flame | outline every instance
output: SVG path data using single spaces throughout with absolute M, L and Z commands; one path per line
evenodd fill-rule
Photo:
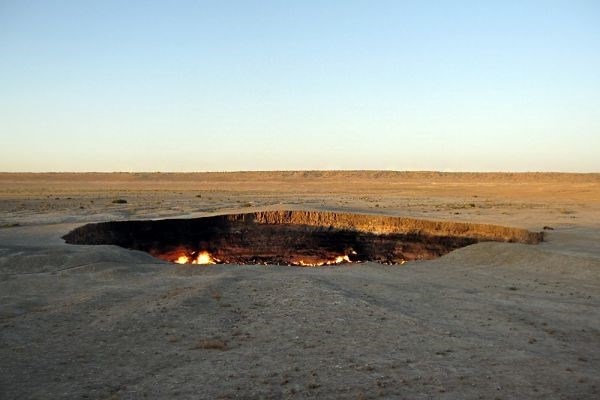
M 190 253 L 186 251 L 185 253 L 180 253 L 173 256 L 173 258 L 169 258 L 170 261 L 179 264 L 194 264 L 203 265 L 216 264 L 222 260 L 215 258 L 207 251 L 201 251 L 197 253 L 194 251 Z
M 189 263 L 189 257 L 185 255 L 181 255 L 173 262 L 180 264 L 185 264 Z
M 167 253 L 155 255 L 163 260 L 179 264 L 211 265 L 221 263 L 230 263 L 227 259 L 223 260 L 216 258 L 209 252 L 205 250 L 197 251 L 192 251 L 183 247 Z M 302 266 L 307 267 L 315 267 L 335 265 L 354 262 L 350 259 L 350 255 L 357 255 L 355 251 L 349 249 L 345 255 L 339 255 L 329 259 L 321 259 L 308 256 L 304 259 L 297 259 L 288 261 L 288 265 Z M 388 261 L 383 262 L 389 265 L 393 264 L 400 265 L 407 263 L 407 260 L 402 259 L 398 260 Z M 256 264 L 255 260 L 250 260 L 249 263 Z M 268 262 L 258 262 L 266 265 Z
M 351 262 L 349 256 L 347 255 L 343 255 L 345 256 L 337 256 L 333 262 L 329 261 L 325 263 L 328 265 L 335 264 L 338 264 L 344 262 Z
M 350 263 L 351 261 L 348 255 L 344 255 L 342 256 L 338 256 L 333 259 L 334 260 L 329 260 L 313 262 L 308 262 L 303 260 L 299 260 L 292 263 L 293 265 L 304 266 L 317 266 L 330 265 L 334 265 L 342 263 Z
M 211 264 L 215 264 L 220 260 L 213 258 L 209 252 L 205 251 L 200 251 L 196 257 L 192 260 L 192 264 L 204 264 L 202 265 Z

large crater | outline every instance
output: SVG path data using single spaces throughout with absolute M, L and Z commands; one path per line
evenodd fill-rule
M 135 221 L 117 221 L 88 224 L 75 229 L 63 237 L 67 243 L 93 245 L 117 245 L 125 248 L 145 251 L 156 257 L 170 262 L 199 264 L 210 263 L 310 265 L 327 265 L 348 262 L 372 261 L 391 264 L 400 264 L 408 261 L 438 257 L 458 248 L 482 241 L 496 241 L 538 244 L 543 238 L 543 232 L 530 232 L 523 229 L 491 225 L 451 222 L 441 222 L 386 216 L 312 211 L 265 211 L 249 213 L 221 215 L 190 219 L 174 219 Z

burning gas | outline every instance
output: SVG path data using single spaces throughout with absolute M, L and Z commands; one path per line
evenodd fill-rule
M 178 257 L 174 262 L 180 264 L 185 264 L 189 263 L 190 258 L 189 257 L 185 255 L 182 255 Z
M 177 257 L 173 262 L 180 264 L 200 264 L 204 265 L 211 264 L 215 264 L 220 261 L 212 256 L 209 252 L 205 251 L 201 251 L 199 252 L 193 252 L 189 255 L 183 254 Z
M 331 260 L 317 261 L 309 261 L 299 260 L 292 263 L 293 265 L 302 266 L 315 266 L 334 265 L 344 263 L 350 263 L 351 261 L 348 255 L 344 255 L 342 256 L 338 256 Z
M 217 258 L 207 250 L 194 250 L 184 247 L 180 247 L 167 252 L 160 252 L 156 251 L 151 254 L 161 259 L 172 263 L 179 264 L 207 265 L 218 264 L 227 264 L 254 265 L 258 264 L 263 265 L 271 264 L 265 259 L 250 255 L 244 258 L 227 258 L 221 259 Z M 335 256 L 319 255 L 298 255 L 287 259 L 275 257 L 272 262 L 273 265 L 289 265 L 310 267 L 314 267 L 336 265 L 355 262 L 357 253 L 350 248 L 344 254 Z M 222 254 L 221 250 L 218 254 Z

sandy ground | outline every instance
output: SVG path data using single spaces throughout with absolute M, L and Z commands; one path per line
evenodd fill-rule
M 289 398 L 348 399 L 395 398 L 501 399 L 518 398 L 594 399 L 600 397 L 600 174 L 470 174 L 351 172 L 289 172 L 281 173 L 191 174 L 0 174 L 0 399 L 92 398 L 97 399 L 192 398 Z M 218 265 L 209 267 L 169 265 L 142 253 L 111 246 L 74 246 L 64 244 L 60 237 L 74 227 L 94 221 L 198 216 L 224 212 L 280 208 L 343 211 L 498 224 L 537 230 L 551 226 L 542 245 L 483 243 L 469 246 L 432 261 L 411 262 L 401 266 L 385 266 L 372 263 L 319 268 Z M 115 198 L 127 199 L 127 204 L 112 204 Z

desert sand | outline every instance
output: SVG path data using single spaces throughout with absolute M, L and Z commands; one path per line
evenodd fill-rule
M 326 399 L 433 398 L 456 399 L 594 399 L 600 397 L 600 174 L 500 174 L 416 172 L 308 172 L 172 173 L 0 174 L 0 399 L 88 398 L 93 399 L 254 399 L 305 398 Z M 267 210 L 316 210 L 498 225 L 545 233 L 541 244 L 485 242 L 463 247 L 434 260 L 412 261 L 402 265 L 383 265 L 372 262 L 321 267 L 238 265 L 176 265 L 159 260 L 146 253 L 113 246 L 68 245 L 61 237 L 73 229 L 90 222 L 195 217 Z

